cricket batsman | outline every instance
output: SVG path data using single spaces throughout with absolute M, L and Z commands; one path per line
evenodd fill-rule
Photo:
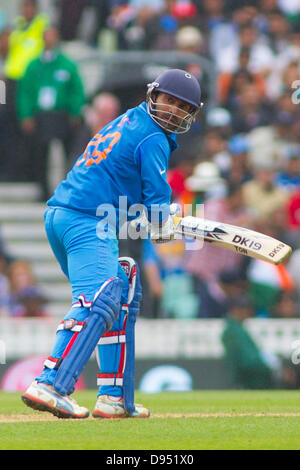
M 195 77 L 183 70 L 170 69 L 160 74 L 148 87 L 145 101 L 120 116 L 102 129 L 94 136 L 65 179 L 61 182 L 48 202 L 45 214 L 45 229 L 53 252 L 72 287 L 72 306 L 62 322 L 58 325 L 55 343 L 50 355 L 45 361 L 43 370 L 22 396 L 24 403 L 36 410 L 47 411 L 60 418 L 85 418 L 89 416 L 89 410 L 79 405 L 71 396 L 79 376 L 91 355 L 95 350 L 100 372 L 97 377 L 98 393 L 93 414 L 95 418 L 149 417 L 150 413 L 145 407 L 134 403 L 134 368 L 135 364 L 134 339 L 135 322 L 142 296 L 142 291 L 137 263 L 131 257 L 119 258 L 118 241 L 121 219 L 126 211 L 129 220 L 138 217 L 130 215 L 130 208 L 141 203 L 147 215 L 147 223 L 151 241 L 155 243 L 172 239 L 174 226 L 172 213 L 170 209 L 171 189 L 167 181 L 168 159 L 177 146 L 176 139 L 177 134 L 187 132 L 202 107 L 200 86 Z M 126 208 L 120 208 L 120 196 L 126 199 Z

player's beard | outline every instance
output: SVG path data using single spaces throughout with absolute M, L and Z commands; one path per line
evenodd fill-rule
M 162 103 L 157 103 L 155 97 L 152 98 L 150 93 L 147 98 L 147 111 L 150 116 L 165 132 L 170 133 L 174 133 L 179 134 L 186 133 L 190 129 L 192 122 L 195 118 L 198 111 L 188 112 L 176 107 L 179 113 L 169 112 L 170 105 Z
M 188 115 L 187 113 L 184 117 L 180 117 L 176 114 L 163 108 L 168 105 L 155 104 L 153 113 L 158 124 L 165 130 L 170 133 L 175 133 L 183 129 L 186 125 L 184 121 Z
M 167 112 L 163 111 L 157 113 L 157 118 L 161 120 L 164 124 L 166 130 L 170 132 L 175 132 L 180 128 L 182 121 L 179 117 L 172 113 L 170 114 Z

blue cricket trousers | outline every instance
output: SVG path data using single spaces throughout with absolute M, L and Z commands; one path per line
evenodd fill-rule
M 69 280 L 72 290 L 72 307 L 64 318 L 64 320 L 74 319 L 78 322 L 83 322 L 89 314 L 91 305 L 95 295 L 105 281 L 112 277 L 120 277 L 123 281 L 124 285 L 122 297 L 122 302 L 126 303 L 128 288 L 128 279 L 118 261 L 119 251 L 115 228 L 107 227 L 107 235 L 105 239 L 97 234 L 97 226 L 99 222 L 99 218 L 65 208 L 48 208 L 45 213 L 45 229 L 52 250 L 63 272 Z M 114 344 L 97 348 L 102 372 L 109 373 L 117 372 L 120 359 L 120 345 Z M 55 344 L 49 358 L 57 360 L 63 356 L 70 344 L 74 333 L 69 330 L 63 329 L 57 331 Z M 112 385 L 103 385 L 99 387 L 98 394 L 108 394 L 122 397 L 122 387 Z M 36 381 L 53 384 L 57 370 L 46 367 Z M 122 311 L 110 331 L 118 331 L 123 329 L 124 315 Z

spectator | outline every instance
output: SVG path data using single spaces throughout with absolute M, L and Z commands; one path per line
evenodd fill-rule
M 289 291 L 280 291 L 277 301 L 271 311 L 271 316 L 274 318 L 279 318 L 292 319 L 299 318 L 300 314 L 299 305 L 299 299 L 296 290 L 291 290 Z
M 300 38 L 299 27 L 297 27 L 293 30 L 292 30 L 288 36 L 288 44 L 286 48 L 279 54 L 276 61 L 276 65 L 282 70 L 284 68 L 292 61 L 299 61 L 300 55 Z
M 290 92 L 293 88 L 294 83 L 296 83 L 300 78 L 299 66 L 297 60 L 292 60 L 283 67 L 281 61 L 277 64 L 279 65 L 274 67 L 272 72 L 269 77 L 266 90 L 268 98 L 275 102 L 280 99 L 280 96 Z
M 282 13 L 280 10 L 273 10 L 267 15 L 268 27 L 268 32 L 269 44 L 271 49 L 273 53 L 277 55 L 284 51 L 288 44 L 288 40 L 289 34 L 291 30 L 291 26 L 288 20 Z
M 5 139 L 7 158 L 10 159 L 11 155 L 14 155 L 13 175 L 7 175 L 12 179 L 19 181 L 24 181 L 24 169 L 22 156 L 24 151 L 21 139 L 19 124 L 17 116 L 17 87 L 19 82 L 23 77 L 29 63 L 41 54 L 44 46 L 43 34 L 49 22 L 48 17 L 44 14 L 39 12 L 37 0 L 22 0 L 20 6 L 20 11 L 21 15 L 16 20 L 16 26 L 10 33 L 8 40 L 8 48 L 5 60 L 4 71 L 6 82 L 6 127 L 5 131 L 6 135 Z
M 225 13 L 225 0 L 203 0 L 202 2 L 198 2 L 201 4 L 201 8 L 200 12 L 203 19 L 203 23 L 206 23 L 207 30 L 211 31 L 215 28 L 221 23 L 221 24 L 227 20 Z
M 221 176 L 220 172 L 216 164 L 210 161 L 204 161 L 195 165 L 193 172 L 190 176 L 185 179 L 185 189 L 178 201 L 183 209 L 189 205 L 191 206 L 191 215 L 197 216 L 197 209 L 199 205 L 203 205 L 207 200 L 213 197 L 219 197 L 226 192 L 226 186 L 225 181 Z M 184 210 L 184 215 L 187 215 Z
M 109 24 L 117 31 L 118 35 L 119 49 L 151 49 L 159 46 L 154 42 L 160 39 L 161 34 L 170 32 L 174 34 L 177 28 L 177 23 L 169 13 L 170 7 L 175 1 L 171 0 L 165 3 L 163 0 L 156 0 L 150 3 L 144 0 L 130 0 L 124 5 L 118 5 L 112 8 L 110 17 L 108 19 Z M 163 21 L 164 17 L 163 12 L 166 13 L 166 21 Z
M 286 149 L 285 161 L 283 161 L 280 169 L 276 174 L 274 183 L 278 188 L 283 188 L 290 193 L 293 193 L 300 190 L 300 147 L 290 147 Z
M 242 1 L 238 0 L 233 0 L 227 3 L 230 16 L 236 29 L 240 30 L 242 28 L 250 24 L 256 24 L 256 20 L 259 13 L 259 8 L 258 1 L 254 0 L 249 0 L 251 1 L 245 0 Z
M 90 106 L 86 107 L 83 113 L 83 122 L 74 136 L 71 147 L 69 159 L 70 167 L 72 167 L 78 157 L 85 149 L 91 138 L 105 126 L 119 115 L 120 111 L 120 103 L 118 98 L 114 94 L 107 92 L 102 92 L 95 96 Z
M 232 72 L 226 72 L 220 73 L 218 77 L 217 89 L 218 100 L 221 105 L 233 109 L 238 101 L 239 92 L 244 85 L 249 84 L 253 84 L 255 85 L 260 96 L 264 96 L 266 89 L 266 85 L 264 77 L 261 73 L 257 73 L 251 72 L 249 65 L 250 56 L 250 52 L 249 48 L 245 47 L 240 49 L 239 58 L 239 65 L 236 71 Z
M 273 11 L 277 10 L 278 8 L 278 0 L 259 0 L 259 6 L 260 14 L 266 17 Z
M 40 55 L 44 47 L 43 34 L 49 22 L 48 16 L 38 11 L 38 0 L 22 0 L 21 5 L 21 16 L 16 19 L 16 27 L 11 33 L 9 39 L 9 46 L 5 66 L 5 74 L 7 78 L 13 81 L 17 81 L 22 78 L 29 63 Z
M 228 2 L 223 2 L 223 8 L 226 4 L 226 10 L 224 10 L 223 20 L 216 24 L 209 33 L 209 40 L 211 55 L 215 64 L 218 64 L 222 59 L 223 55 L 228 53 L 229 50 L 238 51 L 240 42 L 239 35 L 239 31 L 249 24 L 253 23 L 257 15 L 257 9 L 255 5 L 245 4 L 242 2 L 237 2 L 237 4 L 233 6 Z
M 112 3 L 110 13 L 107 19 L 107 24 L 117 36 L 117 45 L 120 50 L 130 47 L 127 42 L 126 35 L 126 29 L 131 26 L 134 22 L 136 14 L 135 10 L 130 6 L 127 0 L 120 0 Z M 139 41 L 144 38 L 144 32 L 142 28 L 138 28 L 136 32 L 136 39 L 139 43 Z
M 296 81 L 292 89 L 293 93 L 292 96 L 290 91 L 283 93 L 277 101 L 276 106 L 278 109 L 279 113 L 289 116 L 290 126 L 287 130 L 287 136 L 289 136 L 289 144 L 298 143 L 300 146 L 300 138 L 299 134 L 300 126 L 300 110 L 298 106 L 296 106 L 299 101 L 299 89 L 298 85 L 300 82 Z M 297 87 L 294 91 L 293 89 L 293 88 Z
M 259 38 L 259 34 L 257 29 L 254 25 L 248 24 L 239 29 L 238 41 L 224 50 L 222 52 L 216 59 L 216 64 L 219 72 L 226 72 L 233 73 L 239 68 L 239 58 L 241 49 L 249 49 L 249 53 L 250 55 L 248 68 L 251 73 L 259 73 L 266 77 L 271 71 L 274 64 L 274 55 L 270 48 Z
M 225 174 L 228 170 L 230 166 L 230 155 L 227 142 L 231 137 L 232 133 L 232 120 L 230 112 L 226 109 L 221 107 L 213 107 L 206 113 L 206 120 L 205 137 L 203 139 L 204 143 L 212 142 L 212 153 L 208 152 L 206 146 L 204 146 L 203 159 L 209 159 L 216 164 L 221 172 Z M 215 152 L 214 148 L 214 135 L 216 136 L 215 143 L 218 147 Z M 209 138 L 211 136 L 211 141 Z
M 76 0 L 76 3 L 72 0 L 59 0 L 55 3 L 57 4 L 56 12 L 58 27 L 62 41 L 69 41 L 84 40 L 89 42 L 93 46 L 98 46 L 99 36 L 102 30 L 108 26 L 107 22 L 113 8 L 128 2 L 117 0 Z M 93 18 L 93 21 L 87 21 L 87 27 L 88 31 L 84 31 L 85 15 L 85 11 L 88 9 Z M 83 37 L 80 36 L 83 31 Z
M 187 54 L 199 55 L 203 56 L 206 55 L 205 44 L 203 36 L 200 30 L 195 26 L 187 25 L 189 26 L 184 26 L 178 29 L 175 36 L 175 43 L 176 51 L 180 53 Z M 188 72 L 194 75 L 197 79 L 203 83 L 205 83 L 206 79 L 203 67 L 197 63 L 191 57 L 190 63 L 187 64 L 185 68 Z
M 180 42 L 182 41 L 182 36 L 189 34 L 189 46 L 190 52 L 196 53 L 202 43 L 202 38 L 199 42 L 199 31 L 196 39 L 195 30 L 192 34 L 190 28 L 196 27 L 195 22 L 197 18 L 197 8 L 194 2 L 186 0 L 182 1 L 178 0 L 169 0 L 152 2 L 150 7 L 149 1 L 144 2 L 140 0 L 133 0 L 130 4 L 146 4 L 138 10 L 135 20 L 135 35 L 139 27 L 139 35 L 142 39 L 139 44 L 139 48 L 159 50 L 173 50 L 180 46 L 178 42 L 178 34 L 180 30 L 187 27 L 190 31 L 182 31 Z M 192 47 L 190 43 L 193 33 Z
M 236 33 L 228 22 L 229 18 L 225 14 L 225 0 L 212 0 L 214 1 L 205 0 L 202 2 L 198 2 L 200 10 L 198 25 L 204 36 L 205 43 L 205 47 L 209 56 L 214 60 L 220 55 L 221 55 L 224 48 L 230 43 L 236 41 Z
M 228 305 L 230 305 L 231 301 L 237 298 L 243 297 L 248 283 L 244 273 L 243 273 L 242 269 L 230 269 L 220 272 L 216 283 L 209 283 L 204 287 L 198 284 L 198 293 L 200 300 L 199 317 L 206 318 L 226 318 L 228 311 Z
M 203 137 L 203 143 L 201 151 L 201 157 L 206 160 L 212 160 L 216 158 L 226 150 L 227 144 L 226 139 L 219 127 L 214 127 L 207 130 Z
M 286 90 L 279 97 L 276 101 L 275 104 L 278 111 L 284 113 L 288 114 L 289 113 L 292 119 L 291 125 L 292 123 L 292 126 L 294 122 L 297 117 L 299 117 L 299 112 L 296 106 L 295 107 L 295 103 L 291 97 L 291 92 Z M 292 135 L 292 131 L 291 129 L 291 133 Z
M 29 286 L 36 285 L 36 281 L 33 275 L 30 263 L 24 260 L 15 260 L 8 266 L 8 275 L 10 282 L 10 287 L 12 292 L 18 292 L 25 288 Z
M 244 183 L 242 187 L 243 198 L 245 206 L 253 215 L 257 219 L 267 220 L 275 210 L 286 205 L 288 198 L 288 194 L 286 190 L 275 186 L 274 181 L 275 173 L 272 163 L 262 161 L 261 162 L 257 162 L 252 166 L 253 172 L 253 179 Z
M 10 311 L 11 315 L 23 315 L 26 306 L 22 304 L 25 299 L 30 297 L 33 300 L 35 296 L 37 301 L 40 301 L 41 297 L 43 297 L 39 289 L 38 283 L 34 276 L 30 265 L 27 261 L 23 260 L 16 260 L 11 262 L 8 268 L 7 273 L 9 281 L 10 287 Z
M 193 1 L 189 0 L 166 0 L 166 4 L 169 5 L 170 10 L 172 15 L 177 19 L 178 23 L 178 28 L 180 28 L 191 25 L 193 26 L 197 26 L 199 17 L 198 14 L 198 7 Z
M 230 112 L 226 109 L 218 106 L 219 107 L 214 107 L 209 110 L 206 115 L 206 130 L 217 130 L 220 134 L 226 138 L 230 138 L 232 134 L 232 120 Z
M 266 126 L 272 121 L 274 112 L 273 107 L 263 99 L 263 97 L 257 87 L 254 83 L 245 83 L 237 95 L 236 104 L 232 110 L 232 127 L 234 133 L 247 133 L 256 128 L 257 127 Z
M 89 2 L 88 0 L 78 0 L 75 2 L 71 0 L 58 0 L 58 28 L 60 32 L 61 38 L 64 41 L 69 41 L 73 40 L 78 39 L 78 26 L 82 17 L 83 12 L 84 8 L 88 6 Z M 99 1 L 103 7 L 104 1 L 100 0 Z
M 291 145 L 295 138 L 292 126 L 294 121 L 292 113 L 285 111 L 280 111 L 275 109 L 275 113 L 272 120 L 268 122 L 265 126 L 259 126 L 254 128 L 248 133 L 248 137 L 250 145 L 249 155 L 251 164 L 259 166 L 263 164 L 271 168 L 276 169 L 281 165 L 284 160 L 284 156 L 287 147 Z M 263 163 L 262 160 L 262 154 L 263 156 Z
M 117 97 L 111 93 L 107 92 L 102 92 L 93 98 L 92 106 L 86 110 L 86 115 L 87 121 L 91 128 L 93 135 L 108 124 L 109 122 L 113 120 L 119 115 L 120 109 L 120 103 Z
M 247 330 L 245 325 L 245 321 L 253 316 L 253 309 L 251 301 L 246 295 L 234 299 L 228 309 L 228 317 L 222 335 L 222 343 L 224 347 L 224 357 L 231 380 L 231 386 L 234 388 L 257 389 L 270 389 L 276 386 L 274 371 L 265 359 L 263 352 Z M 281 368 L 281 364 L 276 361 L 277 368 Z
M 45 304 L 47 303 L 47 299 L 40 289 L 36 286 L 30 286 L 25 288 L 18 293 L 16 297 L 16 302 L 17 304 L 14 310 L 13 315 L 16 317 L 32 317 L 30 318 L 39 317 L 44 317 L 48 315 L 45 309 Z
M 95 23 L 94 30 L 91 34 L 89 31 L 90 40 L 91 44 L 97 46 L 100 42 L 101 37 L 101 33 L 108 28 L 108 21 L 113 9 L 120 6 L 127 4 L 127 0 L 88 0 L 88 7 L 90 3 L 94 10 Z M 72 3 L 72 9 L 73 7 L 73 2 L 70 1 L 70 5 Z
M 287 294 L 295 292 L 295 285 L 287 267 L 282 264 L 277 266 L 266 263 L 260 260 L 251 260 L 247 272 L 247 277 L 249 285 L 249 293 L 251 296 L 257 317 L 262 317 L 269 318 L 271 317 L 280 296 L 283 292 Z
M 251 166 L 249 160 L 249 153 L 250 145 L 247 138 L 247 135 L 241 134 L 237 134 L 231 138 L 228 145 L 229 157 L 229 161 L 227 167 L 223 172 L 223 174 L 227 181 L 234 184 L 242 184 L 252 179 L 252 171 Z M 213 160 L 218 163 L 217 159 Z
M 40 183 L 42 192 L 41 200 L 46 200 L 50 195 L 48 186 L 47 171 L 47 160 L 50 143 L 54 139 L 59 139 L 64 145 L 66 157 L 69 153 L 74 133 L 78 131 L 81 122 L 82 108 L 85 102 L 83 85 L 75 64 L 59 50 L 59 31 L 53 26 L 44 32 L 45 49 L 40 57 L 31 62 L 23 78 L 20 83 L 18 95 L 18 113 L 27 148 L 26 163 L 28 180 Z
M 9 49 L 9 43 L 10 29 L 6 28 L 2 30 L 0 28 L 0 74 L 1 80 L 5 80 L 5 75 L 4 70 L 5 62 Z
M 200 30 L 194 26 L 185 26 L 178 29 L 175 37 L 176 43 L 177 51 L 192 54 L 202 54 L 204 45 L 204 39 L 202 34 Z
M 159 9 L 157 6 L 156 11 L 150 10 L 148 4 L 147 9 L 143 8 L 140 12 L 137 19 L 139 25 L 144 24 L 144 49 L 165 50 L 172 50 L 176 48 L 176 36 L 179 26 L 178 20 L 174 14 L 173 7 L 176 2 L 171 0 L 164 2 L 166 4 Z M 145 19 L 145 11 L 147 11 L 147 16 Z
M 274 238 L 280 239 L 288 244 L 290 243 L 289 238 L 289 233 L 287 229 L 287 219 L 288 215 L 286 202 L 281 204 L 274 208 L 267 218 L 262 218 L 261 220 L 257 220 L 258 230 L 260 230 L 264 233 L 268 234 Z
M 182 199 L 182 197 L 184 201 L 184 196 L 186 189 L 186 179 L 192 174 L 194 165 L 192 158 L 184 158 L 177 166 L 173 168 L 168 171 L 168 181 L 172 190 L 172 201 L 178 201 Z

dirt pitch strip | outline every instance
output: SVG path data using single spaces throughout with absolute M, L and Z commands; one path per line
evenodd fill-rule
M 182 418 L 186 419 L 191 418 L 200 418 L 204 419 L 209 418 L 232 418 L 255 417 L 300 417 L 300 413 L 254 413 L 202 413 L 180 414 L 152 414 L 149 419 L 162 418 Z M 65 421 L 64 419 L 60 419 L 54 416 L 49 413 L 36 413 L 38 414 L 27 415 L 29 414 L 7 415 L 0 415 L 0 423 L 34 422 L 45 421 Z M 85 418 L 84 420 L 95 420 L 91 415 L 89 418 Z M 99 421 L 102 419 L 96 419 Z M 72 421 L 78 421 L 77 419 Z

